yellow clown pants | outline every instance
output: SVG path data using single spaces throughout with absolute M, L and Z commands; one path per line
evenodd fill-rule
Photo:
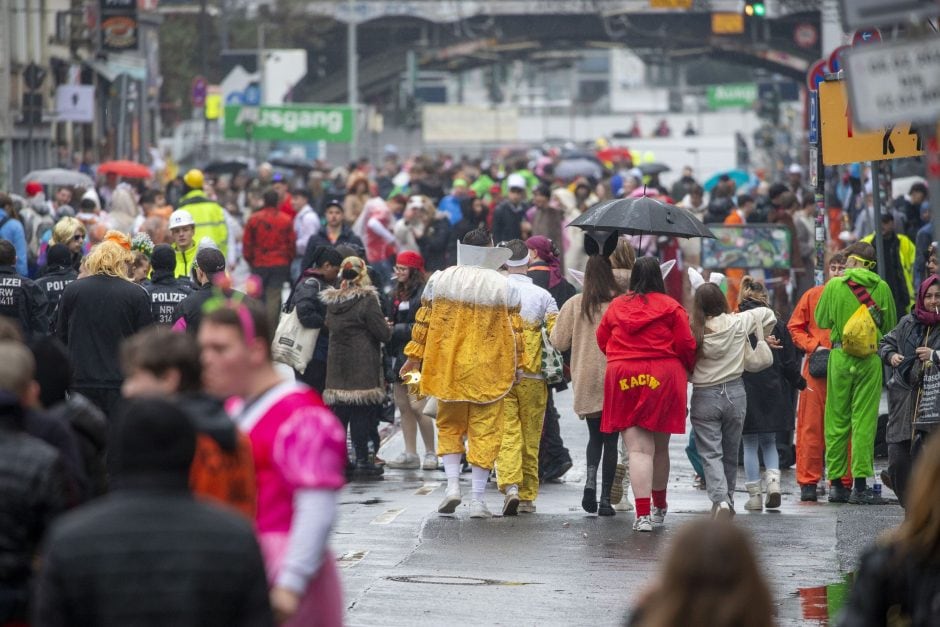
M 512 389 L 503 402 L 503 431 L 502 442 L 497 460 L 497 476 L 498 486 L 501 491 L 511 485 L 517 485 L 519 489 L 519 498 L 523 500 L 535 500 L 538 494 L 539 448 L 547 402 L 547 386 L 543 380 L 524 378 L 512 387 Z
M 492 469 L 500 447 L 502 437 L 503 399 L 487 404 L 477 404 L 466 402 L 449 402 L 439 401 L 436 422 L 438 433 L 438 442 L 437 453 L 439 457 L 448 454 L 462 454 L 466 451 L 468 464 L 487 469 Z M 465 436 L 469 444 L 465 450 L 464 443 Z

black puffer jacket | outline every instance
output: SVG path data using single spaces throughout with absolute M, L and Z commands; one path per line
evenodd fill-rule
M 250 523 L 242 517 L 194 499 L 187 490 L 186 477 L 143 474 L 124 478 L 112 494 L 65 516 L 55 525 L 48 536 L 32 610 L 33 624 L 48 627 L 81 626 L 168 625 L 191 627 L 272 625 L 267 586 L 261 555 Z
M 65 480 L 58 454 L 52 446 L 26 433 L 23 428 L 23 414 L 16 400 L 7 393 L 0 393 L 0 587 L 21 591 L 24 602 L 34 556 L 40 540 L 53 518 L 64 510 L 66 505 Z M 10 617 L 0 615 L 0 623 L 4 623 Z

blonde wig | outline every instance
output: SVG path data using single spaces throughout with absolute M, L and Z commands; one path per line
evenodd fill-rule
M 83 260 L 83 271 L 88 275 L 105 275 L 129 280 L 129 267 L 134 261 L 134 255 L 130 248 L 130 242 L 124 234 L 116 231 L 108 231 L 105 240 L 93 247 L 91 251 Z
M 87 232 L 85 225 L 79 220 L 73 217 L 66 216 L 62 218 L 54 225 L 52 233 L 52 244 L 60 244 L 67 245 L 77 233 L 85 235 Z

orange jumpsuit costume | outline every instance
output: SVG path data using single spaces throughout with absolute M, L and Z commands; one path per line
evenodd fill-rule
M 816 485 L 823 477 L 825 453 L 824 418 L 825 413 L 827 382 L 825 378 L 820 379 L 811 376 L 809 372 L 809 360 L 805 359 L 803 366 L 803 375 L 807 382 L 807 387 L 799 393 L 796 427 L 796 478 L 800 485 Z M 831 350 L 830 330 L 818 328 L 815 320 L 814 313 L 825 286 L 816 286 L 807 291 L 798 302 L 792 314 L 787 326 L 795 345 L 809 356 L 820 346 Z M 851 486 L 851 476 L 849 472 L 843 480 L 844 485 Z

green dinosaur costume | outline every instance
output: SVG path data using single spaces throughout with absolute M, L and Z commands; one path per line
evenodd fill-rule
M 840 348 L 842 331 L 846 323 L 859 307 L 859 301 L 846 282 L 851 280 L 865 288 L 881 311 L 878 339 L 896 326 L 896 312 L 893 296 L 889 287 L 876 273 L 863 268 L 853 268 L 846 271 L 843 277 L 833 278 L 826 286 L 815 310 L 816 323 L 821 328 L 830 329 L 834 348 L 830 355 L 827 374 L 827 393 L 824 423 L 828 477 L 843 477 L 848 469 L 848 444 L 851 437 L 851 475 L 856 478 L 874 477 L 873 453 L 882 384 L 882 365 L 877 353 L 861 359 L 848 354 Z

